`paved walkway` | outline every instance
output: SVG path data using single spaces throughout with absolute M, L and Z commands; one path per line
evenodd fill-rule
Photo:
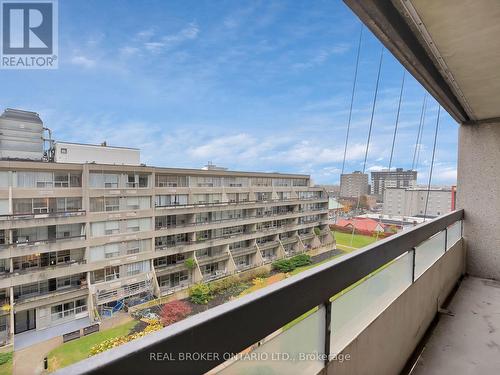
M 57 337 L 14 352 L 13 367 L 13 374 L 18 375 L 37 375 L 43 373 L 43 359 L 50 351 L 62 344 L 62 337 Z
M 63 344 L 61 334 L 56 337 L 51 337 L 47 339 L 47 335 L 43 335 L 37 342 L 34 342 L 27 347 L 19 348 L 18 343 L 15 342 L 16 348 L 14 354 L 13 373 L 16 375 L 38 375 L 44 373 L 43 365 L 43 361 L 50 351 Z M 105 319 L 101 324 L 100 331 L 106 330 L 125 323 L 133 319 L 128 313 L 120 312 L 109 319 Z M 72 326 L 73 328 L 82 323 L 80 318 L 78 321 L 70 322 L 77 324 Z M 84 318 L 88 320 L 82 327 L 87 326 L 91 323 L 88 318 Z M 45 336 L 45 340 L 41 341 L 39 340 Z M 32 333 L 42 332 L 44 331 L 35 331 Z M 17 335 L 14 340 L 18 340 Z M 70 330 L 63 333 L 70 332 Z M 77 327 L 72 330 L 78 329 Z
M 411 375 L 456 375 L 497 374 L 500 368 L 500 282 L 472 277 L 464 279 L 447 309 L 455 316 L 442 315 Z
M 40 330 L 34 330 L 25 332 L 15 335 L 14 340 L 14 351 L 20 350 L 39 343 L 43 342 L 70 332 L 75 331 L 92 324 L 89 318 L 85 317 L 80 319 L 74 320 L 48 328 Z

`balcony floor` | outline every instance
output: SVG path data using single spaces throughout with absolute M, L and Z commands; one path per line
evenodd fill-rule
M 426 374 L 444 375 L 452 374 L 456 375 L 467 374 L 500 374 L 500 282 L 472 277 L 465 277 L 447 309 L 455 316 L 441 314 L 440 319 L 415 366 L 412 374 L 422 375 Z

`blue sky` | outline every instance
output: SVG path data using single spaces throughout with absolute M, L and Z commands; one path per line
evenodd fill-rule
M 235 170 L 294 172 L 311 174 L 316 183 L 337 183 L 341 166 L 360 22 L 340 0 L 315 1 L 126 1 L 59 0 L 59 69 L 52 71 L 0 71 L 0 106 L 37 111 L 58 140 L 91 143 L 107 141 L 109 145 L 140 147 L 142 162 L 152 165 L 176 167 L 200 167 L 210 161 Z M 381 44 L 365 29 L 363 39 L 346 170 L 360 170 L 362 166 Z M 387 168 L 403 68 L 387 51 L 384 57 L 367 170 Z M 424 90 L 411 76 L 407 75 L 393 165 L 406 168 L 411 166 Z M 434 184 L 455 184 L 458 126 L 447 113 L 442 112 L 433 180 Z M 427 113 L 419 166 L 419 183 L 427 183 L 438 103 L 431 99 Z

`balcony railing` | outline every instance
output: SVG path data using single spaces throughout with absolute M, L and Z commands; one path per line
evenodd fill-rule
M 193 316 L 168 327 L 152 336 L 139 339 L 83 361 L 65 369 L 66 373 L 78 374 L 104 372 L 120 372 L 124 368 L 134 372 L 202 374 L 225 362 L 233 355 L 251 347 L 258 342 L 262 344 L 254 347 L 256 352 L 267 354 L 268 360 L 276 349 L 289 348 L 295 353 L 317 354 L 302 361 L 283 360 L 258 362 L 263 371 L 316 374 L 324 368 L 333 354 L 339 353 L 406 290 L 449 251 L 454 248 L 452 255 L 458 254 L 455 246 L 461 239 L 463 210 L 459 210 L 400 233 L 284 280 L 256 292 Z M 228 367 L 218 369 L 227 374 L 244 372 L 246 366 L 252 366 L 246 360 L 229 362 Z M 185 353 L 211 354 L 207 357 L 183 360 Z M 169 360 L 156 359 L 155 353 L 168 353 Z M 273 338 L 266 342 L 265 338 L 274 333 Z
M 155 205 L 155 208 L 185 208 L 194 207 L 192 208 L 201 207 L 213 207 L 231 205 L 243 205 L 264 204 L 284 202 L 304 201 L 319 200 L 327 200 L 327 197 L 305 197 L 301 198 L 297 197 L 298 198 L 277 199 L 259 200 L 251 201 L 227 202 L 195 203 L 180 204 L 160 205 Z
M 293 212 L 293 211 L 273 213 L 248 216 L 230 218 L 215 220 L 200 221 L 200 222 L 185 223 L 185 222 L 173 225 L 169 224 L 161 226 L 155 226 L 155 229 L 158 230 L 179 228 L 192 227 L 201 227 L 207 225 L 214 225 L 223 223 L 228 222 L 236 222 L 264 218 L 273 218 L 288 215 L 298 214 L 310 212 L 326 211 L 328 209 L 323 209 L 305 210 Z M 317 220 L 311 220 L 314 221 L 319 221 Z
M 16 220 L 37 219 L 53 218 L 62 217 L 71 217 L 87 215 L 85 210 L 74 210 L 72 211 L 57 212 L 37 213 L 21 213 L 4 215 L 0 215 L 0 220 Z
M 59 242 L 69 240 L 81 239 L 85 239 L 87 235 L 71 235 L 73 236 L 58 237 L 45 239 L 41 239 L 24 241 L 20 241 L 18 240 L 11 244 L 6 244 L 6 246 L 12 246 L 16 247 L 27 246 L 33 246 L 42 245 Z

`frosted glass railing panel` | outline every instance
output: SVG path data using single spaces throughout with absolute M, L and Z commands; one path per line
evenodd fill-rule
M 299 375 L 306 374 L 316 374 L 325 366 L 323 360 L 325 333 L 325 307 L 321 307 L 295 324 L 284 327 L 282 331 L 270 336 L 271 338 L 252 350 L 248 350 L 240 354 L 238 360 L 229 360 L 217 368 L 217 374 L 231 375 L 236 374 L 257 375 L 266 374 L 295 374 Z
M 462 221 L 458 221 L 448 227 L 447 232 L 447 249 L 445 250 L 449 250 L 457 241 L 459 241 L 462 236 Z
M 419 277 L 431 266 L 444 254 L 445 250 L 445 230 L 436 234 L 416 247 L 415 250 L 415 280 Z
M 412 283 L 412 253 L 404 254 L 364 280 L 350 290 L 348 289 L 335 297 L 332 303 L 331 320 L 331 355 L 337 355 L 353 340 Z

